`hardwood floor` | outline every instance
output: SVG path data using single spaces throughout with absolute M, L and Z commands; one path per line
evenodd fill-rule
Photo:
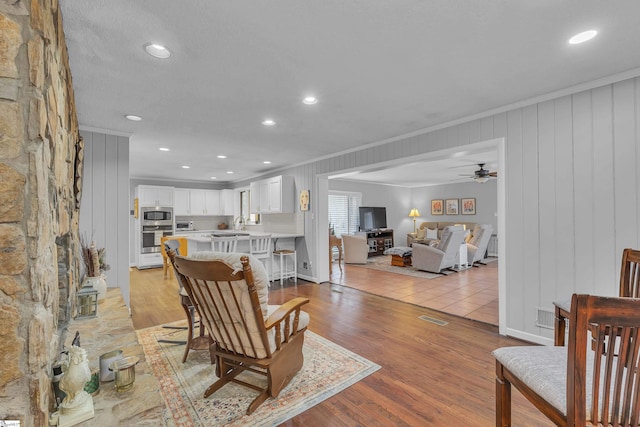
M 296 296 L 308 296 L 312 302 L 304 307 L 311 317 L 310 330 L 380 365 L 381 369 L 338 394 L 286 422 L 285 426 L 494 426 L 495 361 L 489 352 L 498 347 L 524 344 L 517 340 L 498 335 L 496 327 L 338 285 L 311 283 L 299 280 L 297 286 L 288 280 L 282 288 L 277 282 L 271 285 L 269 303 L 278 304 Z M 134 327 L 141 328 L 182 319 L 183 315 L 177 296 L 178 286 L 172 273 L 166 280 L 162 278 L 162 269 L 140 271 L 131 269 L 131 304 Z M 513 397 L 513 424 L 519 426 L 542 426 L 553 425 L 514 390 Z M 443 327 L 421 319 L 423 315 L 449 322 Z M 348 281 L 350 271 L 347 267 L 344 277 Z M 379 281 L 374 277 L 368 281 Z

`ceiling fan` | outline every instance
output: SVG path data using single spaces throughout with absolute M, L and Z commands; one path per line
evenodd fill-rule
M 485 163 L 478 163 L 479 169 L 475 171 L 473 175 L 466 175 L 464 176 L 472 177 L 475 181 L 479 183 L 483 183 L 487 181 L 491 178 L 497 178 L 497 171 L 490 171 L 484 168 Z

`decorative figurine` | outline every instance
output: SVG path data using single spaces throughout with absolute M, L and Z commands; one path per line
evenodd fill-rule
M 66 396 L 60 406 L 57 424 L 60 427 L 72 426 L 79 423 L 94 417 L 94 409 L 92 397 L 84 390 L 84 386 L 91 378 L 91 372 L 89 368 L 86 351 L 78 346 L 72 345 L 69 351 L 66 369 L 59 384 L 61 390 L 65 392 Z M 80 338 L 76 334 L 76 339 Z

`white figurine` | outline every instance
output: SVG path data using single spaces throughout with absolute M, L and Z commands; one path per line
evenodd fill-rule
M 60 389 L 67 394 L 60 406 L 58 422 L 58 426 L 71 426 L 91 418 L 94 416 L 94 410 L 92 397 L 84 390 L 84 386 L 91 379 L 91 373 L 88 362 L 86 350 L 74 345 L 69 350 L 68 360 L 66 369 L 60 381 Z

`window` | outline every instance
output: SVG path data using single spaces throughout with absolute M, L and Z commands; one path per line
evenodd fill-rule
M 359 231 L 359 208 L 362 203 L 362 194 L 358 193 L 330 191 L 328 200 L 329 210 L 329 227 L 333 229 L 336 236 L 353 233 Z

